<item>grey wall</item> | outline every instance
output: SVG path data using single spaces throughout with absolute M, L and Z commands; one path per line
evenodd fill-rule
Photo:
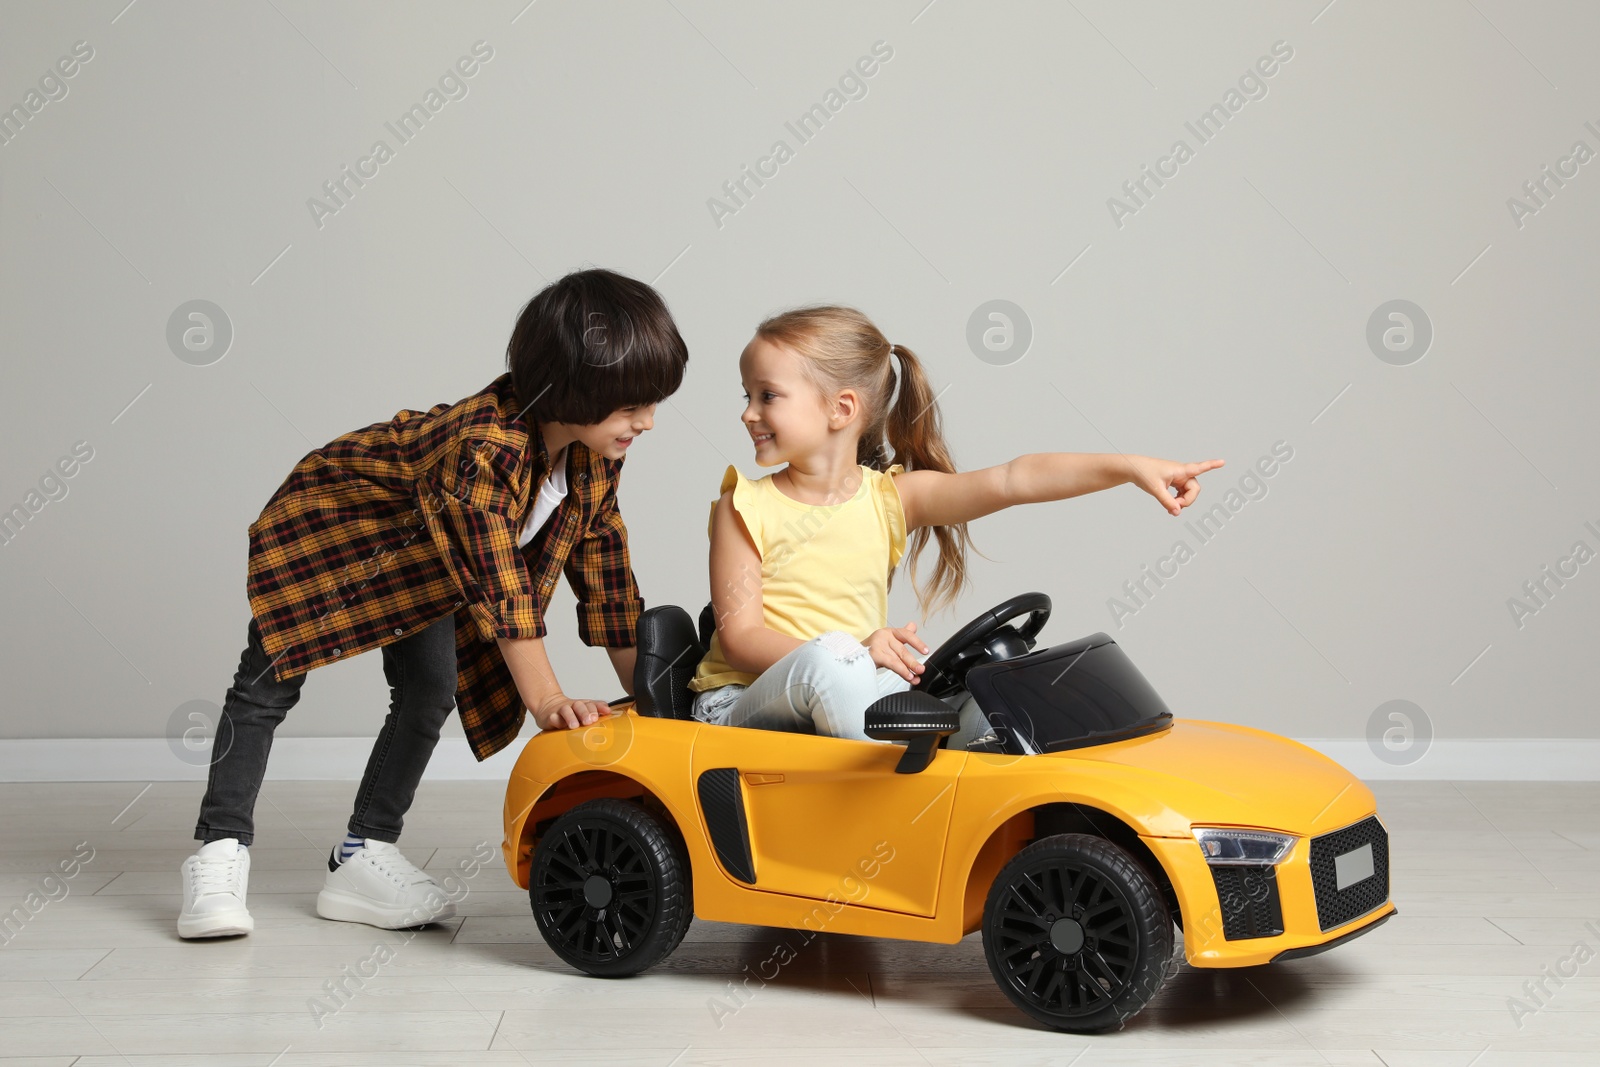
M 955 612 L 925 622 L 934 637 L 1010 594 L 1037 587 L 1056 599 L 1047 638 L 1111 631 L 1181 714 L 1232 719 L 1299 736 L 1360 738 L 1385 701 L 1413 701 L 1440 737 L 1598 737 L 1589 670 L 1600 599 L 1600 564 L 1580 564 L 1539 610 L 1517 620 L 1507 602 L 1579 543 L 1600 550 L 1600 506 L 1589 499 L 1597 376 L 1592 321 L 1600 162 L 1588 163 L 1520 220 L 1507 202 L 1581 143 L 1600 151 L 1600 82 L 1591 57 L 1600 11 L 1576 2 L 1030 3 L 672 3 L 222 4 L 106 1 L 90 4 L 8 3 L 0 36 L 0 105 L 15 105 L 80 40 L 94 53 L 0 150 L 1 506 L 17 505 L 80 440 L 94 455 L 0 552 L 3 737 L 161 737 L 185 701 L 222 701 L 245 636 L 246 527 L 300 456 L 346 430 L 475 392 L 499 371 L 513 315 L 544 281 L 589 264 L 657 280 L 692 349 L 689 378 L 629 459 L 621 492 L 646 600 L 699 606 L 707 598 L 705 513 L 725 463 L 756 473 L 741 425 L 736 356 L 760 316 L 820 299 L 855 303 L 928 362 L 959 463 L 972 468 L 1047 449 L 1228 460 L 1204 482 L 1207 507 L 1242 485 L 1231 519 L 1208 543 L 1134 488 L 1004 513 L 975 524 L 974 584 Z M 284 735 L 369 735 L 388 702 L 377 655 L 314 672 Z M 168 317 L 196 298 L 220 306 L 235 334 L 223 359 L 191 366 L 168 345 Z M 605 656 L 578 644 L 566 590 L 553 610 L 552 656 L 571 693 L 615 695 Z M 385 129 L 480 40 L 494 53 L 408 144 Z M 785 128 L 881 40 L 894 53 L 808 144 Z M 1013 301 L 1031 323 L 1031 346 L 979 357 L 968 343 L 969 318 L 990 299 Z M 1368 342 L 1368 319 L 1397 298 L 1420 306 L 1434 336 L 1384 360 Z M 1281 40 L 1293 53 L 1273 71 L 1207 144 L 1186 129 Z M 382 138 L 395 153 L 337 213 L 315 220 L 306 202 Z M 1184 539 L 1195 553 L 1135 614 L 1115 620 L 1107 603 Z M 794 155 L 735 212 L 716 218 L 707 201 L 783 139 Z M 1183 139 L 1194 157 L 1115 221 L 1107 201 Z M 1280 441 L 1293 455 L 1257 484 L 1247 474 Z M 895 622 L 914 611 L 903 579 L 894 592 Z

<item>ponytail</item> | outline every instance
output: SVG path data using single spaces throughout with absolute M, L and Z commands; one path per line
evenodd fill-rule
M 803 371 L 825 395 L 853 388 L 861 398 L 863 413 L 862 433 L 857 443 L 857 463 L 882 472 L 895 462 L 910 470 L 929 470 L 952 474 L 956 470 L 943 437 L 937 403 L 917 356 L 905 347 L 890 344 L 879 329 L 857 309 L 834 306 L 796 307 L 767 319 L 757 327 L 757 335 L 786 345 L 802 356 Z M 920 608 L 925 612 L 953 603 L 967 583 L 966 553 L 972 546 L 965 522 L 946 526 L 921 527 L 910 534 L 905 554 Z M 916 561 L 932 534 L 938 543 L 938 559 L 927 587 L 917 585 Z M 900 362 L 899 391 L 895 394 L 894 360 Z
M 957 472 L 944 439 L 937 399 L 915 354 L 903 345 L 890 345 L 890 355 L 900 361 L 900 388 L 888 412 L 885 427 L 888 444 L 894 449 L 893 462 L 904 465 L 907 470 L 930 470 L 945 473 Z M 920 527 L 910 534 L 905 554 L 920 606 L 925 610 L 954 603 L 967 583 L 966 552 L 972 545 L 966 522 L 958 524 Z M 932 533 L 938 544 L 938 557 L 931 580 L 925 588 L 916 584 L 916 562 Z

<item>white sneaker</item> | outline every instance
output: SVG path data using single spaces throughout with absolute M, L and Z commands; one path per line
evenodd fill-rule
M 202 845 L 198 852 L 184 860 L 179 871 L 183 882 L 184 901 L 177 925 L 179 937 L 187 939 L 249 934 L 255 925 L 245 904 L 250 864 L 249 851 L 234 838 L 225 838 Z
M 395 844 L 370 839 L 342 864 L 330 853 L 328 874 L 316 903 L 317 915 L 332 920 L 362 923 L 385 929 L 405 928 L 450 918 L 455 914 L 454 906 L 440 886 L 402 855 Z

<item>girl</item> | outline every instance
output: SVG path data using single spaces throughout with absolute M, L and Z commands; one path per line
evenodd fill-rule
M 913 621 L 900 628 L 887 626 L 887 595 L 893 571 L 910 545 L 912 579 L 921 610 L 952 603 L 966 585 L 967 522 L 1016 504 L 1066 499 L 1131 481 L 1176 515 L 1198 498 L 1198 475 L 1223 465 L 1223 460 L 1185 463 L 1134 455 L 1059 453 L 1025 455 L 996 467 L 957 473 L 943 439 L 935 398 L 915 354 L 890 342 L 861 312 L 846 307 L 817 306 L 785 312 L 763 322 L 739 359 L 747 404 L 742 416 L 761 467 L 787 466 L 754 482 L 729 466 L 710 516 L 710 570 L 716 630 L 691 682 L 694 716 L 704 722 L 864 739 L 864 712 L 878 697 L 911 688 L 924 668 L 910 650 L 929 653 Z M 951 748 L 963 747 L 985 726 L 973 700 L 966 700 Z M 939 546 L 931 583 L 916 585 L 916 559 L 931 538 Z

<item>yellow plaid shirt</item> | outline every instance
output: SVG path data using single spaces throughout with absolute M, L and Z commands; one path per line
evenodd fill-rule
M 519 549 L 517 539 L 550 464 L 544 442 L 519 413 L 508 372 L 471 397 L 422 412 L 402 409 L 393 419 L 344 434 L 302 458 L 249 529 L 248 598 L 278 680 L 396 641 L 454 612 L 456 618 L 457 708 L 475 757 L 482 760 L 515 740 L 526 712 L 495 639 L 543 637 L 545 607 L 559 575 L 564 571 L 576 596 L 579 637 L 588 646 L 630 647 L 642 607 L 615 494 L 623 460 L 609 460 L 574 440 L 568 447 L 568 495 L 533 540 Z

